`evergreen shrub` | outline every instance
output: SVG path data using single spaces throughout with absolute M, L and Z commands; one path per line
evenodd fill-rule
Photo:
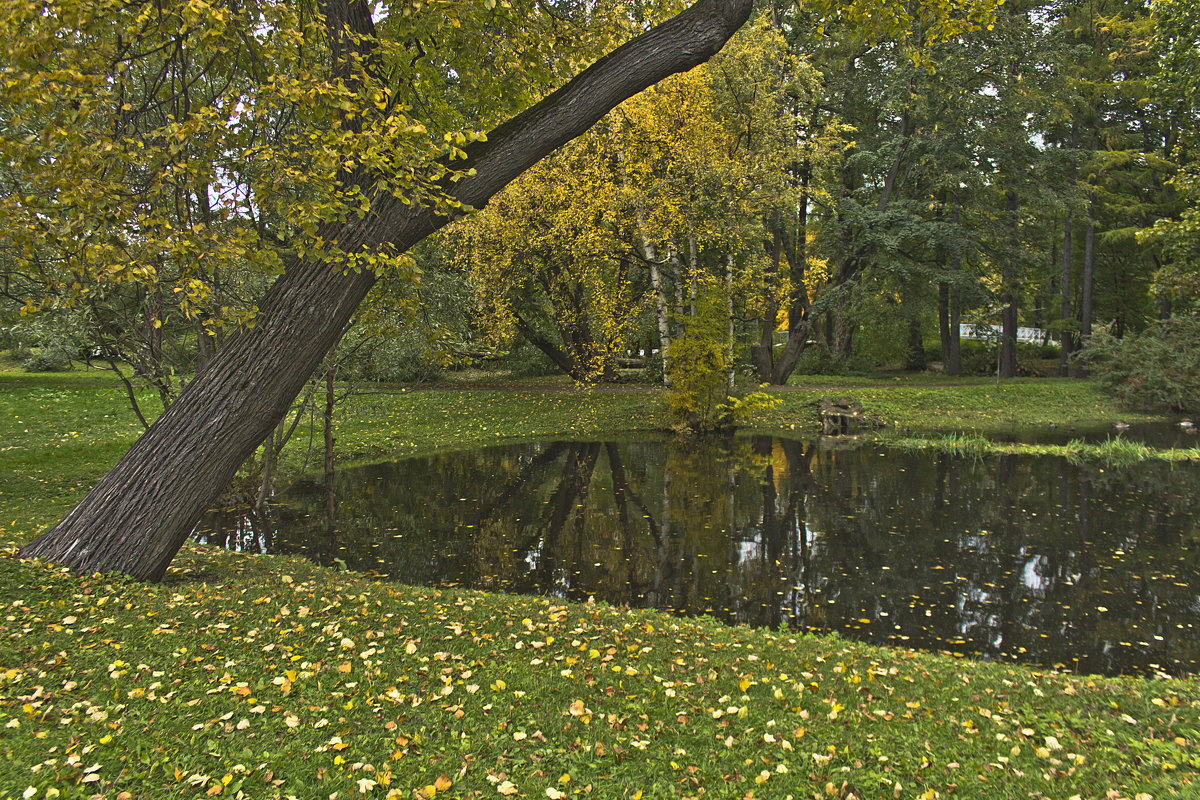
M 1079 355 L 1102 385 L 1126 407 L 1137 410 L 1200 413 L 1200 315 L 1193 314 L 1156 322 L 1140 333 L 1130 333 L 1120 339 L 1104 328 L 1094 333 Z

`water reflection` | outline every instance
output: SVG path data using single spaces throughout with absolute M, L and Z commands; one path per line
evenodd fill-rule
M 874 446 L 834 450 L 813 442 L 757 437 L 722 441 L 560 442 L 501 447 L 372 465 L 338 474 L 332 519 L 323 485 L 299 486 L 264 518 L 212 515 L 198 536 L 211 544 L 258 552 L 302 552 L 328 566 L 340 562 L 410 583 L 477 587 L 710 614 L 731 622 L 834 631 L 856 639 L 1108 673 L 1195 671 L 1200 663 L 1193 622 L 1200 607 L 1195 543 L 1200 533 L 1191 500 L 1200 488 L 1200 469 L 1152 463 L 1122 472 L 1069 464 L 1063 459 L 1005 456 L 976 461 L 939 454 L 901 453 Z

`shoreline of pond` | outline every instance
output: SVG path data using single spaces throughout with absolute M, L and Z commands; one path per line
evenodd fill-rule
M 579 387 L 561 379 L 549 379 L 550 387 L 514 392 L 472 382 L 451 390 L 372 384 L 370 394 L 351 395 L 334 410 L 335 462 L 341 467 L 406 456 L 542 438 L 568 439 L 619 435 L 638 436 L 670 429 L 659 386 L 627 392 L 603 392 Z M 0 490 L 0 517 L 7 517 L 11 534 L 29 538 L 65 513 L 142 432 L 118 380 L 110 373 L 96 370 L 67 373 L 0 372 L 0 402 L 8 412 L 0 418 L 0 432 L 7 444 L 0 452 L 0 466 L 11 479 Z M 776 392 L 782 402 L 742 429 L 748 433 L 801 435 L 817 433 L 816 403 L 823 395 L 849 396 L 862 403 L 867 412 L 886 423 L 885 436 L 958 431 L 997 436 L 1082 425 L 1170 421 L 1171 415 L 1126 412 L 1094 383 L 1074 378 L 1015 378 L 997 385 L 986 379 L 917 375 L 887 379 L 796 376 L 795 382 L 821 385 L 817 390 L 801 385 Z M 319 461 L 319 420 L 315 431 L 284 451 L 280 467 L 294 475 L 312 475 Z
M 451 388 L 408 386 L 373 388 L 371 394 L 353 398 L 335 422 L 335 431 L 345 448 L 336 458 L 346 464 L 498 443 L 514 443 L 541 438 L 615 437 L 671 432 L 661 387 L 640 385 L 595 388 L 575 385 L 502 387 L 485 384 L 467 384 Z M 1012 439 L 1051 431 L 1097 430 L 1108 426 L 1116 437 L 1119 425 L 1176 421 L 1179 416 L 1123 410 L 1094 383 L 1074 378 L 1018 378 L 996 386 L 994 381 L 971 378 L 931 381 L 927 375 L 888 381 L 822 376 L 819 386 L 792 385 L 764 389 L 781 402 L 738 429 L 740 434 L 820 435 L 817 406 L 822 397 L 839 396 L 861 404 L 868 417 L 883 424 L 880 435 L 884 440 L 918 434 L 939 435 L 951 432 Z M 484 419 L 478 426 L 467 420 Z
M 1195 496 L 1200 472 L 1155 462 L 1115 469 L 1109 463 L 1020 454 L 960 458 L 951 453 L 890 447 L 882 443 L 748 436 L 695 440 L 643 435 L 637 438 L 502 444 L 339 468 L 330 485 L 321 479 L 301 482 L 257 514 L 239 508 L 208 516 L 197 534 L 203 542 L 240 551 L 295 554 L 408 583 L 520 592 L 716 616 L 730 623 L 838 630 L 869 641 L 1055 664 L 1087 662 L 1091 671 L 1192 671 L 1200 662 L 1185 643 L 1192 628 L 1187 586 L 1197 583 L 1197 565 L 1187 544 L 1196 534 L 1187 498 Z M 1106 606 L 1095 613 L 1074 602 L 1080 592 Z M 970 597 L 970 614 L 951 600 Z

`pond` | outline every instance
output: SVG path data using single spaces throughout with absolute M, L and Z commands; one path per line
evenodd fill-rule
M 1110 674 L 1176 674 L 1200 670 L 1196 625 L 1200 624 L 1200 528 L 1193 502 L 1200 493 L 1200 468 L 1154 462 L 1121 471 L 1045 457 L 999 456 L 979 460 L 932 453 L 906 453 L 872 444 L 839 449 L 813 441 L 751 437 L 712 441 L 649 438 L 636 441 L 552 442 L 493 447 L 371 465 L 337 473 L 332 519 L 323 485 L 294 486 L 265 517 L 213 513 L 196 532 L 202 542 L 244 550 L 305 554 L 322 563 L 378 573 L 406 583 L 512 591 L 716 616 L 731 623 L 821 631 L 870 642 Z

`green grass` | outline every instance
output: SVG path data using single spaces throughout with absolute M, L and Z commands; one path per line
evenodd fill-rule
M 1173 462 L 1200 461 L 1200 448 L 1153 448 L 1142 443 L 1118 438 L 1110 438 L 1103 442 L 1091 443 L 1073 439 L 1063 445 L 1029 444 L 993 441 L 977 434 L 952 433 L 929 437 L 901 437 L 888 440 L 889 445 L 908 451 L 929 450 L 982 459 L 986 455 L 1021 454 L 1064 457 L 1074 463 L 1092 461 L 1115 467 L 1123 467 L 1154 460 Z
M 825 396 L 848 396 L 861 403 L 866 411 L 894 430 L 1001 432 L 1044 427 L 1052 423 L 1064 426 L 1075 424 L 1110 423 L 1122 419 L 1132 423 L 1163 418 L 1155 415 L 1124 411 L 1095 383 L 1073 379 L 1042 378 L 1005 380 L 997 388 L 994 378 L 937 378 L 933 376 L 881 380 L 830 378 L 815 376 L 800 376 L 793 381 L 796 388 L 776 393 L 785 401 L 777 411 L 781 418 L 765 417 L 764 426 L 790 424 L 799 413 L 799 406 Z
M 300 560 L 209 551 L 188 546 L 161 586 L 75 577 L 3 554 L 0 565 L 0 797 L 188 798 L 214 796 L 265 798 L 447 797 L 696 798 L 841 798 L 852 785 L 866 798 L 1192 798 L 1200 796 L 1200 680 L 1095 679 L 854 644 L 834 638 L 722 626 L 713 621 L 524 597 L 384 585 L 351 573 L 325 571 Z M 338 411 L 339 454 L 345 461 L 539 437 L 577 438 L 665 427 L 657 390 L 576 390 L 554 382 L 535 387 L 504 384 L 473 391 L 434 389 L 357 395 Z M 141 430 L 110 376 L 75 373 L 49 376 L 0 375 L 0 537 L 22 543 L 67 509 Z M 1041 402 L 1033 423 L 1117 419 L 1118 411 L 1086 383 L 1018 380 L 1001 386 L 964 380 L 946 386 L 915 382 L 844 383 L 786 390 L 762 428 L 816 432 L 812 403 L 821 395 L 851 395 L 895 426 L 994 429 L 1013 425 L 1013 403 Z
M 845 784 L 867 798 L 1070 798 L 1197 797 L 1200 760 L 1200 682 L 1087 678 L 866 646 L 831 638 L 722 626 L 714 621 L 535 598 L 385 585 L 349 573 L 326 572 L 299 559 L 186 550 L 162 586 L 78 577 L 0 556 L 0 731 L 0 795 L 38 797 L 205 797 L 299 798 L 415 797 L 435 786 L 444 798 L 504 797 L 656 798 L 839 797 Z
M 378 453 L 401 455 L 541 438 L 584 438 L 612 432 L 667 428 L 660 394 L 638 387 L 617 391 L 569 387 L 549 389 L 517 388 L 382 390 L 352 396 L 336 415 L 336 434 L 346 447 L 344 454 L 355 459 Z
M 51 523 L 68 510 L 97 479 L 121 456 L 143 430 L 116 380 L 110 374 L 76 372 L 47 374 L 0 373 L 0 496 L 0 529 L 20 523 L 26 529 L 35 529 Z

